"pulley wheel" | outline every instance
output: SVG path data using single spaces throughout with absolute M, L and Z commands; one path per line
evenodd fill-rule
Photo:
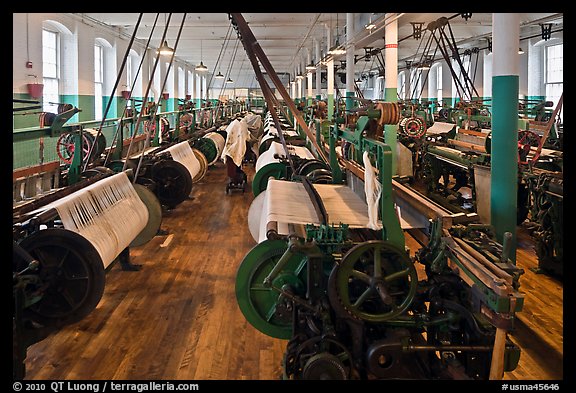
M 180 117 L 179 121 L 180 129 L 184 128 L 184 130 L 183 131 L 187 133 L 192 125 L 193 121 L 193 117 L 190 113 L 185 113 Z
M 312 337 L 301 343 L 293 352 L 287 351 L 284 363 L 284 373 L 289 376 L 293 376 L 294 379 L 317 380 L 346 380 L 350 378 L 353 366 L 352 361 L 352 355 L 345 345 L 333 338 L 321 335 Z
M 317 159 L 310 159 L 312 160 L 307 160 L 301 165 L 297 168 L 296 173 L 301 176 L 306 176 L 313 171 L 317 169 L 322 169 L 329 170 L 330 168 L 329 166 L 322 161 Z
M 336 310 L 343 309 L 354 318 L 370 322 L 382 322 L 392 319 L 407 310 L 415 296 L 418 283 L 417 273 L 409 256 L 405 251 L 386 241 L 372 240 L 353 246 L 344 256 L 340 264 L 335 265 L 330 275 L 328 294 L 331 302 Z
M 84 133 L 86 133 L 92 144 L 94 146 L 92 150 L 92 154 L 90 162 L 94 161 L 96 158 L 100 157 L 103 152 L 105 151 L 107 142 L 105 137 L 102 131 L 98 136 L 98 131 L 95 129 L 88 128 L 83 130 Z
M 332 172 L 328 170 L 324 169 L 315 169 L 306 175 L 306 176 L 312 183 L 317 184 L 332 184 L 333 181 Z
M 344 366 L 338 357 L 327 352 L 323 352 L 314 355 L 307 360 L 302 372 L 302 379 L 307 380 L 347 380 L 347 373 Z
M 392 124 L 397 124 L 400 120 L 400 109 L 398 103 L 384 102 L 380 102 L 375 105 L 378 110 L 379 108 L 381 114 L 378 123 L 379 125 Z
M 289 246 L 285 240 L 265 240 L 254 247 L 248 252 L 242 261 L 237 272 L 235 290 L 237 302 L 241 311 L 248 322 L 254 327 L 268 336 L 281 339 L 289 339 L 292 334 L 292 313 L 282 306 L 284 299 L 277 290 L 263 286 L 264 278 L 270 273 L 277 262 Z M 289 285 L 294 295 L 303 295 L 306 290 L 306 258 L 301 255 L 293 255 L 273 282 L 273 286 L 280 288 Z
M 541 138 L 538 134 L 532 131 L 528 130 L 519 130 L 518 133 L 518 148 L 519 164 L 523 164 L 525 165 L 530 162 L 534 163 L 539 158 L 539 154 L 532 154 L 531 148 L 539 146 Z
M 268 178 L 273 177 L 276 179 L 285 179 L 287 176 L 287 167 L 285 163 L 279 162 L 273 162 L 263 166 L 254 175 L 252 182 L 252 190 L 255 197 L 259 195 L 261 192 L 267 188 Z
M 105 282 L 105 272 L 102 260 L 98 252 L 91 242 L 77 233 L 61 228 L 50 228 L 34 233 L 21 241 L 20 246 L 26 250 L 31 256 L 40 262 L 38 270 L 33 274 L 37 274 L 39 281 L 34 283 L 30 283 L 24 292 L 40 299 L 25 309 L 26 316 L 41 324 L 52 326 L 61 326 L 79 321 L 89 314 L 98 304 L 103 294 Z M 13 272 L 24 270 L 24 262 L 14 255 L 13 262 Z
M 103 166 L 95 166 L 97 167 L 90 168 L 82 172 L 82 177 L 87 178 L 93 177 L 94 176 L 103 174 L 106 175 L 110 175 L 115 174 L 113 170 L 107 167 Z
M 409 118 L 402 119 L 402 129 L 405 134 L 413 138 L 421 138 L 426 132 L 426 127 L 424 122 L 421 118 L 417 117 L 411 117 Z
M 130 244 L 130 247 L 136 247 L 145 244 L 157 235 L 158 231 L 160 228 L 162 220 L 162 210 L 161 203 L 153 192 L 149 188 L 144 185 L 138 184 L 133 184 L 133 186 L 140 198 L 145 205 L 148 211 L 148 220 L 146 225 L 142 230 Z
M 213 165 L 217 161 L 218 157 L 218 150 L 215 141 L 209 138 L 200 138 L 194 142 L 194 147 L 204 154 L 209 166 Z
M 203 153 L 199 150 L 195 148 L 191 148 L 194 154 L 198 160 L 200 164 L 200 169 L 198 173 L 193 178 L 191 182 L 196 183 L 202 180 L 205 176 L 207 172 L 208 166 L 209 165 L 207 160 Z
M 192 190 L 192 178 L 187 168 L 182 164 L 176 161 L 166 159 L 154 163 L 151 170 L 151 177 L 157 185 L 156 190 L 156 195 L 162 204 L 172 208 L 184 201 L 190 194 Z
M 71 164 L 75 153 L 75 137 L 73 133 L 62 133 L 59 137 L 56 144 L 57 155 L 61 161 L 67 164 Z M 91 140 L 86 133 L 83 133 L 82 138 L 82 162 L 85 163 L 92 143 Z

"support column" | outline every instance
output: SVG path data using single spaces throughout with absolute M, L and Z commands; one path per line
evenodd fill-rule
M 486 49 L 484 53 L 483 60 L 483 97 L 488 98 L 492 98 L 492 62 L 493 56 L 491 52 Z M 492 103 L 489 100 L 488 103 Z
M 334 61 L 332 55 L 327 62 L 327 112 L 328 120 L 333 121 L 334 119 Z M 327 27 L 327 52 L 331 46 L 331 34 L 330 27 Z
M 346 13 L 346 40 L 347 44 L 346 53 L 346 110 L 352 109 L 355 101 L 351 98 L 355 96 L 354 82 L 355 78 L 355 72 L 354 56 L 355 46 L 353 40 L 354 31 L 353 26 L 353 13 Z
M 438 100 L 437 89 L 438 82 L 437 73 L 438 73 L 436 64 L 435 66 L 431 67 L 428 73 L 428 83 L 427 90 L 428 100 L 430 103 L 432 113 L 436 113 L 436 109 Z
M 322 70 L 320 60 L 321 58 L 320 41 L 315 38 L 314 39 L 315 50 L 316 70 L 316 99 L 319 100 L 321 99 L 321 74 Z
M 385 91 L 384 98 L 386 102 L 397 102 L 398 68 L 398 27 L 397 20 L 395 19 L 385 27 L 385 65 Z M 384 142 L 390 146 L 392 153 L 392 176 L 397 175 L 397 125 L 384 125 Z
M 313 75 L 312 71 L 307 71 L 307 106 L 311 106 L 312 105 L 313 93 Z M 311 51 L 308 47 L 307 52 L 307 64 L 308 66 L 311 62 Z
M 510 258 L 516 261 L 516 231 L 518 171 L 518 153 L 517 149 L 518 133 L 519 56 L 518 51 L 520 19 L 518 13 L 493 13 L 493 42 L 492 115 L 491 184 L 491 223 L 494 227 L 498 241 L 503 244 L 505 231 L 512 233 Z

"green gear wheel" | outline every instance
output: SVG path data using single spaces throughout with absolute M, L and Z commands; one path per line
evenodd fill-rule
M 282 339 L 289 339 L 292 334 L 291 312 L 283 315 L 278 306 L 283 302 L 283 297 L 277 290 L 263 285 L 264 278 L 271 272 L 276 263 L 288 248 L 288 243 L 283 240 L 265 240 L 254 247 L 248 252 L 241 263 L 237 272 L 235 292 L 239 307 L 247 321 L 261 332 L 272 337 Z M 302 255 L 293 255 L 283 269 L 273 281 L 272 286 L 279 288 L 287 284 L 291 287 L 294 295 L 304 295 L 306 288 L 306 258 Z
M 352 247 L 344 256 L 340 264 L 335 266 L 330 276 L 329 283 L 329 294 L 331 302 L 342 307 L 354 318 L 366 321 L 379 323 L 392 319 L 407 310 L 415 296 L 418 283 L 417 273 L 412 261 L 407 253 L 389 242 L 380 240 L 371 240 Z

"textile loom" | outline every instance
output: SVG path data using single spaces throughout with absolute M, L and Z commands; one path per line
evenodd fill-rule
M 26 348 L 64 326 L 79 321 L 94 310 L 102 296 L 105 284 L 105 272 L 115 260 L 121 263 L 124 270 L 137 270 L 138 266 L 129 262 L 129 247 L 144 244 L 155 236 L 160 226 L 161 214 L 160 204 L 153 194 L 144 186 L 132 183 L 125 171 L 115 174 L 97 174 L 77 184 L 73 190 L 65 188 L 41 200 L 31 208 L 15 210 L 13 221 L 13 281 L 14 303 L 13 333 L 14 343 L 14 375 L 23 377 Z

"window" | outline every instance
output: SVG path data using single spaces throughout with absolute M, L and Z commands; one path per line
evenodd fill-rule
M 103 115 L 103 79 L 104 81 L 103 74 L 104 65 L 103 56 L 103 47 L 100 45 L 95 45 L 94 50 L 94 67 L 95 75 L 94 73 L 95 88 L 94 92 L 95 108 L 95 120 L 101 120 Z
M 422 92 L 422 70 L 417 68 L 416 68 L 411 71 L 410 88 L 410 99 L 418 100 L 421 96 Z
M 59 100 L 59 79 L 60 75 L 59 58 L 59 37 L 58 33 L 49 30 L 43 29 L 42 45 L 43 47 L 43 82 L 44 86 L 43 91 L 43 111 L 48 112 L 57 113 L 57 108 Z
M 546 100 L 554 102 L 554 108 L 555 108 L 563 91 L 563 44 L 556 45 L 547 46 L 545 54 L 546 58 L 545 64 L 546 68 Z M 563 119 L 563 110 L 560 115 Z
M 188 77 L 187 82 L 188 82 L 188 86 L 187 90 L 188 94 L 192 96 L 194 92 L 193 86 L 194 76 L 192 72 L 188 70 L 187 73 L 188 73 Z
M 405 99 L 406 95 L 405 86 L 405 72 L 401 72 L 398 76 L 398 79 L 397 84 L 399 88 L 398 91 L 399 97 L 401 100 Z
M 178 67 L 178 98 L 184 98 L 185 92 L 185 71 L 182 67 Z
M 437 86 L 436 84 L 437 96 L 438 102 L 441 103 L 443 98 L 442 83 L 442 72 L 443 72 L 441 63 L 440 65 L 439 63 L 436 68 L 436 78 Z

